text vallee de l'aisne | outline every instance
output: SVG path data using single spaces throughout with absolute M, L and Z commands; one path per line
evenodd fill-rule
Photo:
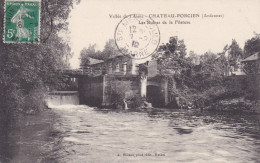
M 148 14 L 150 15 L 146 15 L 150 18 L 198 18 L 202 17 L 202 16 L 206 18 L 207 17 L 222 17 L 222 15 L 220 14 Z M 109 14 L 110 18 L 122 18 L 127 16 L 130 17 L 128 16 L 135 18 L 141 18 L 145 15 L 140 14 L 124 15 L 123 16 L 119 14 Z

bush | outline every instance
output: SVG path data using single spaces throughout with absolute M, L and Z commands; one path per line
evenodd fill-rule
M 124 105 L 123 100 L 126 99 L 126 92 L 130 91 L 131 89 L 131 85 L 130 81 L 123 81 L 113 80 L 115 81 L 111 81 L 111 92 L 112 90 L 111 97 L 111 102 L 112 106 L 117 107 L 115 108 L 122 107 Z
M 141 97 L 139 94 L 137 94 L 131 99 L 130 99 L 129 103 L 129 107 L 134 108 L 144 107 L 144 101 L 146 101 L 146 98 Z
M 47 91 L 47 90 L 43 88 L 45 87 L 41 87 L 34 89 L 30 92 L 29 93 L 25 98 L 24 103 L 25 109 L 24 107 L 23 112 L 27 113 L 31 113 L 39 111 L 42 109 L 46 108 L 46 104 L 44 100 L 42 99 L 46 99 Z
M 121 108 L 124 106 L 124 102 L 122 101 L 126 100 L 128 107 L 135 108 L 142 106 L 143 104 L 144 99 L 142 98 L 141 97 L 139 93 L 133 89 L 131 85 L 131 81 L 124 81 L 114 80 L 112 81 L 111 82 L 111 92 L 112 90 L 111 99 L 111 103 L 113 107 L 117 108 Z

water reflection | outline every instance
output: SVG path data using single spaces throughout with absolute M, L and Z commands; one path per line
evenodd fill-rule
M 22 116 L 7 120 L 1 119 L 1 123 L 0 127 L 1 129 L 0 144 L 0 162 L 18 162 L 25 163 L 48 162 L 56 162 L 55 148 L 57 147 L 59 143 L 58 138 L 59 132 L 55 130 L 52 126 L 56 115 L 53 112 L 47 111 L 40 113 L 36 115 L 32 115 L 24 117 Z
M 13 158 L 15 153 L 16 153 L 16 148 L 14 144 L 10 143 L 11 142 L 15 142 L 16 139 L 13 137 L 11 133 L 13 124 L 12 123 L 12 119 L 9 117 L 4 116 L 0 116 L 0 151 L 0 162 L 8 162 Z M 4 115 L 3 113 L 0 115 Z
M 38 115 L 30 116 L 22 120 L 19 127 L 20 131 L 13 133 L 14 137 L 6 136 L 9 146 L 6 151 L 1 150 L 0 157 L 4 156 L 14 162 L 18 160 L 22 162 L 125 162 L 237 162 L 260 162 L 260 128 L 259 115 L 246 114 L 201 112 L 194 111 L 158 109 L 150 110 L 113 110 L 93 108 L 83 106 L 63 105 L 65 106 L 54 107 L 51 111 L 47 111 Z M 1 147 L 6 146 L 2 140 Z M 10 132 L 15 130 L 9 129 L 5 130 Z

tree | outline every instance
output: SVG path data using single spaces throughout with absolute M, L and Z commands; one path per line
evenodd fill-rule
M 222 80 L 224 76 L 225 72 L 226 64 L 226 59 L 224 55 L 217 55 L 210 51 L 209 51 L 200 56 L 201 66 L 201 70 L 197 73 L 200 74 L 202 78 L 197 80 L 197 83 L 201 83 L 202 85 L 199 86 L 198 89 L 203 89 L 213 86 L 211 85 L 219 84 Z M 203 82 L 200 82 L 201 81 Z
M 104 47 L 103 51 L 100 51 L 96 49 L 96 44 L 92 45 L 90 44 L 88 48 L 83 48 L 80 53 L 81 57 L 81 65 L 83 66 L 87 64 L 88 62 L 89 57 L 96 59 L 102 60 L 106 60 L 110 58 L 111 57 L 116 56 L 121 54 L 117 47 L 116 46 L 114 39 L 109 39 L 106 43 Z
M 184 43 L 184 40 L 179 40 L 177 36 L 173 37 L 170 37 L 169 42 L 160 46 L 159 45 L 158 51 L 153 57 L 159 64 L 161 68 L 162 69 L 166 70 L 170 70 L 171 69 L 173 74 L 176 70 L 180 71 L 185 70 L 190 66 L 188 60 L 185 58 L 186 54 L 186 47 Z
M 84 66 L 89 64 L 89 57 L 96 59 L 103 59 L 100 57 L 101 52 L 96 50 L 96 44 L 91 45 L 91 43 L 88 48 L 83 48 L 80 53 L 80 56 L 81 66 Z
M 105 60 L 109 59 L 109 58 L 114 56 L 121 55 L 121 54 L 117 47 L 115 43 L 115 40 L 113 39 L 109 39 L 106 43 L 106 44 L 103 51 L 102 52 L 103 60 Z
M 244 48 L 244 58 L 246 58 L 251 55 L 256 54 L 254 53 L 260 52 L 260 34 L 255 33 L 255 36 L 252 38 L 246 41 Z
M 55 84 L 59 83 L 61 77 L 57 72 L 58 69 L 66 67 L 65 58 L 70 56 L 70 49 L 67 43 L 62 40 L 59 36 L 59 32 L 67 30 L 67 19 L 74 2 L 80 2 L 77 0 L 57 1 L 41 0 L 41 29 L 40 36 L 41 40 L 40 44 L 4 44 L 1 36 L 0 39 L 0 91 L 0 107 L 2 112 L 18 111 L 22 111 L 26 109 L 39 109 L 40 103 L 43 103 L 46 88 L 54 88 Z M 4 14 L 4 1 L 0 1 L 0 22 L 2 22 L 0 26 L 0 35 L 3 36 Z
M 239 46 L 235 39 L 234 40 L 233 38 L 232 43 L 229 47 L 228 56 L 230 66 L 234 66 L 236 68 L 238 67 L 239 61 L 242 57 L 243 53 L 241 48 Z
M 190 79 L 190 74 L 192 66 L 191 59 L 186 57 L 186 46 L 184 42 L 184 40 L 179 40 L 177 36 L 173 37 L 170 37 L 169 42 L 165 44 L 160 45 L 157 53 L 153 55 L 153 60 L 157 60 L 158 66 L 160 70 L 160 75 L 161 75 L 168 79 L 169 84 L 168 87 L 169 95 L 171 100 L 173 100 L 171 104 L 170 105 L 174 103 L 174 100 L 177 95 L 179 97 L 182 104 L 188 104 L 189 99 L 188 101 L 187 95 L 189 91 L 190 91 L 185 84 L 185 83 L 190 82 L 188 83 L 193 82 L 191 78 Z M 177 81 L 177 85 L 178 89 L 176 89 L 175 84 Z
M 195 65 L 200 63 L 200 56 L 193 51 L 190 51 L 189 54 L 188 59 L 191 63 L 195 64 Z

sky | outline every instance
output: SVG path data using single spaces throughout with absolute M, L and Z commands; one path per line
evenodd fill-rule
M 166 20 L 167 24 L 157 24 L 160 31 L 160 44 L 167 43 L 170 36 L 178 36 L 179 39 L 183 39 L 187 48 L 187 52 L 192 51 L 191 50 L 200 55 L 210 50 L 215 53 L 221 52 L 226 44 L 230 45 L 233 38 L 237 41 L 241 48 L 243 48 L 245 41 L 253 37 L 255 32 L 260 34 L 260 0 L 174 0 L 81 0 L 80 4 L 76 5 L 72 11 L 69 19 L 70 43 L 73 55 L 70 62 L 72 68 L 79 68 L 80 59 L 80 52 L 84 47 L 88 48 L 89 44 L 97 44 L 97 49 L 102 50 L 105 44 L 109 39 L 114 38 L 114 33 L 119 22 L 123 19 L 123 15 L 138 14 L 142 14 L 147 16 L 157 14 L 174 14 L 176 18 L 153 18 L 153 20 L 161 23 Z M 199 14 L 199 17 L 195 18 L 186 18 L 180 16 L 184 14 Z M 177 20 L 188 22 L 191 24 L 175 24 L 176 19 Z M 205 15 L 220 15 L 223 17 L 207 17 L 201 18 Z M 121 15 L 121 18 L 110 18 L 110 15 L 114 15 L 116 14 Z M 169 24 L 170 19 L 174 24 Z

